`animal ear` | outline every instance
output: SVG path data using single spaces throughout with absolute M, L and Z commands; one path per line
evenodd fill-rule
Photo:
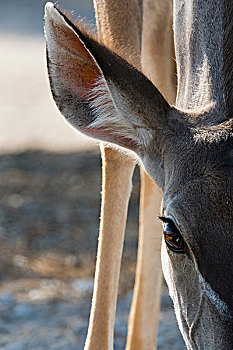
M 51 3 L 47 3 L 45 9 L 45 28 L 47 47 L 47 62 L 51 88 L 54 99 L 61 113 L 75 128 L 89 136 L 101 140 L 114 143 L 139 153 L 149 142 L 159 123 L 164 122 L 164 117 L 170 107 L 160 93 L 147 78 L 120 57 L 103 46 L 79 29 L 58 9 Z

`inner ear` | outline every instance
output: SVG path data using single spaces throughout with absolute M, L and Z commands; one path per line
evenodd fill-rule
M 45 21 L 45 28 L 47 43 L 47 59 L 51 88 L 55 102 L 66 120 L 77 129 L 89 136 L 125 147 L 141 155 L 153 137 L 153 133 L 167 126 L 165 117 L 170 107 L 163 97 L 151 82 L 141 73 L 120 57 L 103 46 L 83 32 L 52 4 L 48 4 L 46 8 Z
M 100 139 L 104 141 L 112 142 L 135 151 L 137 144 L 135 130 L 126 120 L 122 123 L 123 119 L 114 102 L 102 71 L 86 44 L 88 42 L 99 47 L 101 45 L 97 43 L 85 33 L 83 33 L 66 17 L 55 7 L 51 4 L 46 5 L 45 25 L 47 48 L 47 61 L 51 88 L 54 99 L 59 109 L 68 122 L 80 131 L 94 138 Z
M 59 10 L 50 3 L 46 5 L 45 25 L 47 48 L 47 61 L 51 88 L 56 104 L 62 113 L 66 112 L 70 108 L 74 109 L 74 102 L 81 107 L 90 98 L 90 92 L 98 80 L 104 77 L 103 76 L 99 67 L 93 57 L 77 34 L 73 29 L 68 22 L 68 18 L 65 19 Z M 92 118 L 90 121 L 83 119 L 87 126 L 92 120 Z

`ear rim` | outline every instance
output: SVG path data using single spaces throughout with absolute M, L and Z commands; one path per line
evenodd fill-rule
M 94 120 L 87 125 L 83 128 L 79 125 L 77 129 L 77 125 L 72 123 L 66 116 L 64 116 L 58 104 L 56 96 L 56 90 L 54 86 L 54 81 L 50 73 L 51 70 L 50 65 L 53 64 L 49 56 L 48 43 L 48 38 L 47 34 L 49 30 L 46 28 L 48 27 L 46 22 L 49 13 L 50 16 L 52 12 L 52 17 L 61 21 L 62 19 L 62 25 L 64 25 L 70 29 L 82 44 L 85 49 L 91 57 L 94 62 L 100 73 L 100 77 L 95 82 L 95 86 L 97 86 L 100 79 L 104 81 L 104 75 L 100 67 L 95 58 L 90 51 L 87 46 L 72 27 L 67 23 L 61 11 L 59 11 L 53 3 L 48 3 L 46 7 L 47 13 L 46 11 L 45 24 L 46 44 L 47 65 L 50 84 L 52 94 L 55 101 L 65 122 L 77 132 L 80 132 L 88 137 L 96 140 L 105 142 L 108 144 L 112 144 L 113 147 L 120 147 L 130 151 L 136 152 L 137 146 L 136 142 L 129 138 L 123 138 L 120 134 L 115 136 L 111 142 L 108 137 L 105 137 L 105 133 L 107 132 L 108 128 L 103 125 L 97 125 L 97 121 L 98 117 L 94 105 L 91 100 L 97 97 L 97 91 L 93 91 L 95 87 L 86 92 L 87 104 L 94 113 L 96 115 Z M 108 90 L 108 94 L 112 101 L 108 101 L 112 104 L 112 111 L 117 115 L 117 107 L 116 107 L 110 91 L 109 91 L 107 83 L 105 81 L 105 89 Z M 78 31 L 80 29 L 74 28 Z
M 72 124 L 70 120 L 69 121 L 65 115 L 64 118 L 68 123 L 71 123 L 74 128 L 90 137 L 128 149 L 135 152 L 136 154 L 140 156 L 141 151 L 146 148 L 148 143 L 152 137 L 152 133 L 153 129 L 150 129 L 136 123 L 134 129 L 141 129 L 145 130 L 144 135 L 142 132 L 143 137 L 139 138 L 137 134 L 135 139 L 121 136 L 122 131 L 118 133 L 114 129 L 115 138 L 112 136 L 110 141 L 109 137 L 105 137 L 108 128 L 97 121 L 98 117 L 96 111 L 96 103 L 92 103 L 89 99 L 93 99 L 93 87 L 87 94 L 87 103 L 92 111 L 95 115 L 92 121 L 84 127 L 80 125 Z M 83 45 L 98 69 L 100 73 L 100 78 L 97 79 L 96 83 L 98 83 L 99 79 L 104 79 L 105 83 L 104 85 L 111 99 L 112 109 L 117 116 L 121 115 L 116 105 L 113 97 L 108 85 L 105 74 L 102 69 L 97 59 L 92 52 L 93 45 L 89 49 L 89 40 L 101 46 L 108 51 L 108 49 L 103 47 L 87 34 L 83 34 L 66 15 L 53 4 L 50 2 L 45 5 L 46 16 L 45 17 L 45 28 L 47 47 L 47 58 L 51 89 L 57 105 L 58 105 L 54 91 L 53 84 L 53 80 L 50 74 L 50 60 L 48 46 L 48 39 L 46 27 L 46 20 L 48 20 L 48 15 L 55 17 L 64 25 L 69 28 Z M 158 89 L 150 82 L 153 87 L 167 105 L 167 112 L 171 107 L 160 93 Z M 117 56 L 133 69 L 133 70 L 139 74 L 144 75 L 134 67 L 130 66 L 127 61 L 124 60 L 119 56 L 110 50 L 113 55 Z M 63 115 L 62 110 L 58 107 Z M 98 94 L 94 97 L 99 97 Z M 98 105 L 98 110 L 101 108 Z M 148 81 L 148 79 L 144 76 Z M 106 125 L 106 118 L 105 123 Z

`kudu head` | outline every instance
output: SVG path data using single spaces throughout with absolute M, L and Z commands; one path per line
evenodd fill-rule
M 233 125 L 231 117 L 233 102 L 232 57 L 232 6 L 229 1 L 180 0 L 174 2 L 174 20 L 175 42 L 178 76 L 178 90 L 176 107 L 170 106 L 152 83 L 142 74 L 117 55 L 90 37 L 50 3 L 46 5 L 45 24 L 48 68 L 52 93 L 55 101 L 63 116 L 74 128 L 91 137 L 126 148 L 137 154 L 151 178 L 160 186 L 163 192 L 163 206 L 162 219 L 164 227 L 164 236 L 162 240 L 162 262 L 164 274 L 173 300 L 180 328 L 189 349 L 204 349 L 233 350 L 233 344 L 233 162 Z

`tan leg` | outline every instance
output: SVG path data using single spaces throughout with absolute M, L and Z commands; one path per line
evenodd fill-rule
M 86 341 L 85 350 L 113 350 L 113 336 L 116 306 L 119 276 L 124 236 L 128 205 L 131 187 L 131 181 L 134 168 L 133 161 L 115 150 L 102 147 L 103 172 L 102 191 L 102 202 L 101 217 L 99 241 L 93 299 L 89 327 Z M 136 65 L 140 63 L 141 25 L 141 16 L 140 7 L 136 0 L 125 0 L 120 2 L 113 0 L 94 0 L 97 26 L 99 39 L 109 47 L 117 52 L 121 51 L 121 55 L 127 57 L 123 47 L 126 47 L 132 58 L 131 62 Z M 136 17 L 132 16 L 132 12 L 136 14 Z
M 161 225 L 157 218 L 160 210 L 161 194 L 156 186 L 141 167 L 141 189 L 140 216 L 139 239 L 137 262 L 135 286 L 129 321 L 129 325 L 126 350 L 151 350 L 155 349 L 158 323 L 158 318 L 160 307 L 161 284 L 162 276 L 160 259 L 161 233 Z
M 113 335 L 115 316 L 117 296 L 119 276 L 127 212 L 128 205 L 131 189 L 131 180 L 134 168 L 134 164 L 132 160 L 124 156 L 114 149 L 102 148 L 103 170 L 103 186 L 100 231 L 95 280 L 93 299 L 90 319 L 87 339 L 86 341 L 85 350 L 113 350 Z
M 157 187 L 141 168 L 141 187 L 140 218 L 139 239 L 137 263 L 134 293 L 129 319 L 127 344 L 126 350 L 152 350 L 156 348 L 156 340 L 158 325 L 162 276 L 160 258 L 161 234 L 161 225 L 157 217 L 160 211 L 161 195 Z M 142 70 L 159 89 L 169 102 L 173 104 L 175 97 L 175 68 L 172 33 L 172 2 L 169 0 L 144 0 L 143 5 L 142 41 L 141 56 L 141 64 Z
M 94 0 L 95 14 L 99 39 L 112 50 L 116 52 L 135 66 L 140 69 L 141 38 L 142 26 L 142 0 L 122 0 L 118 1 L 114 0 Z

